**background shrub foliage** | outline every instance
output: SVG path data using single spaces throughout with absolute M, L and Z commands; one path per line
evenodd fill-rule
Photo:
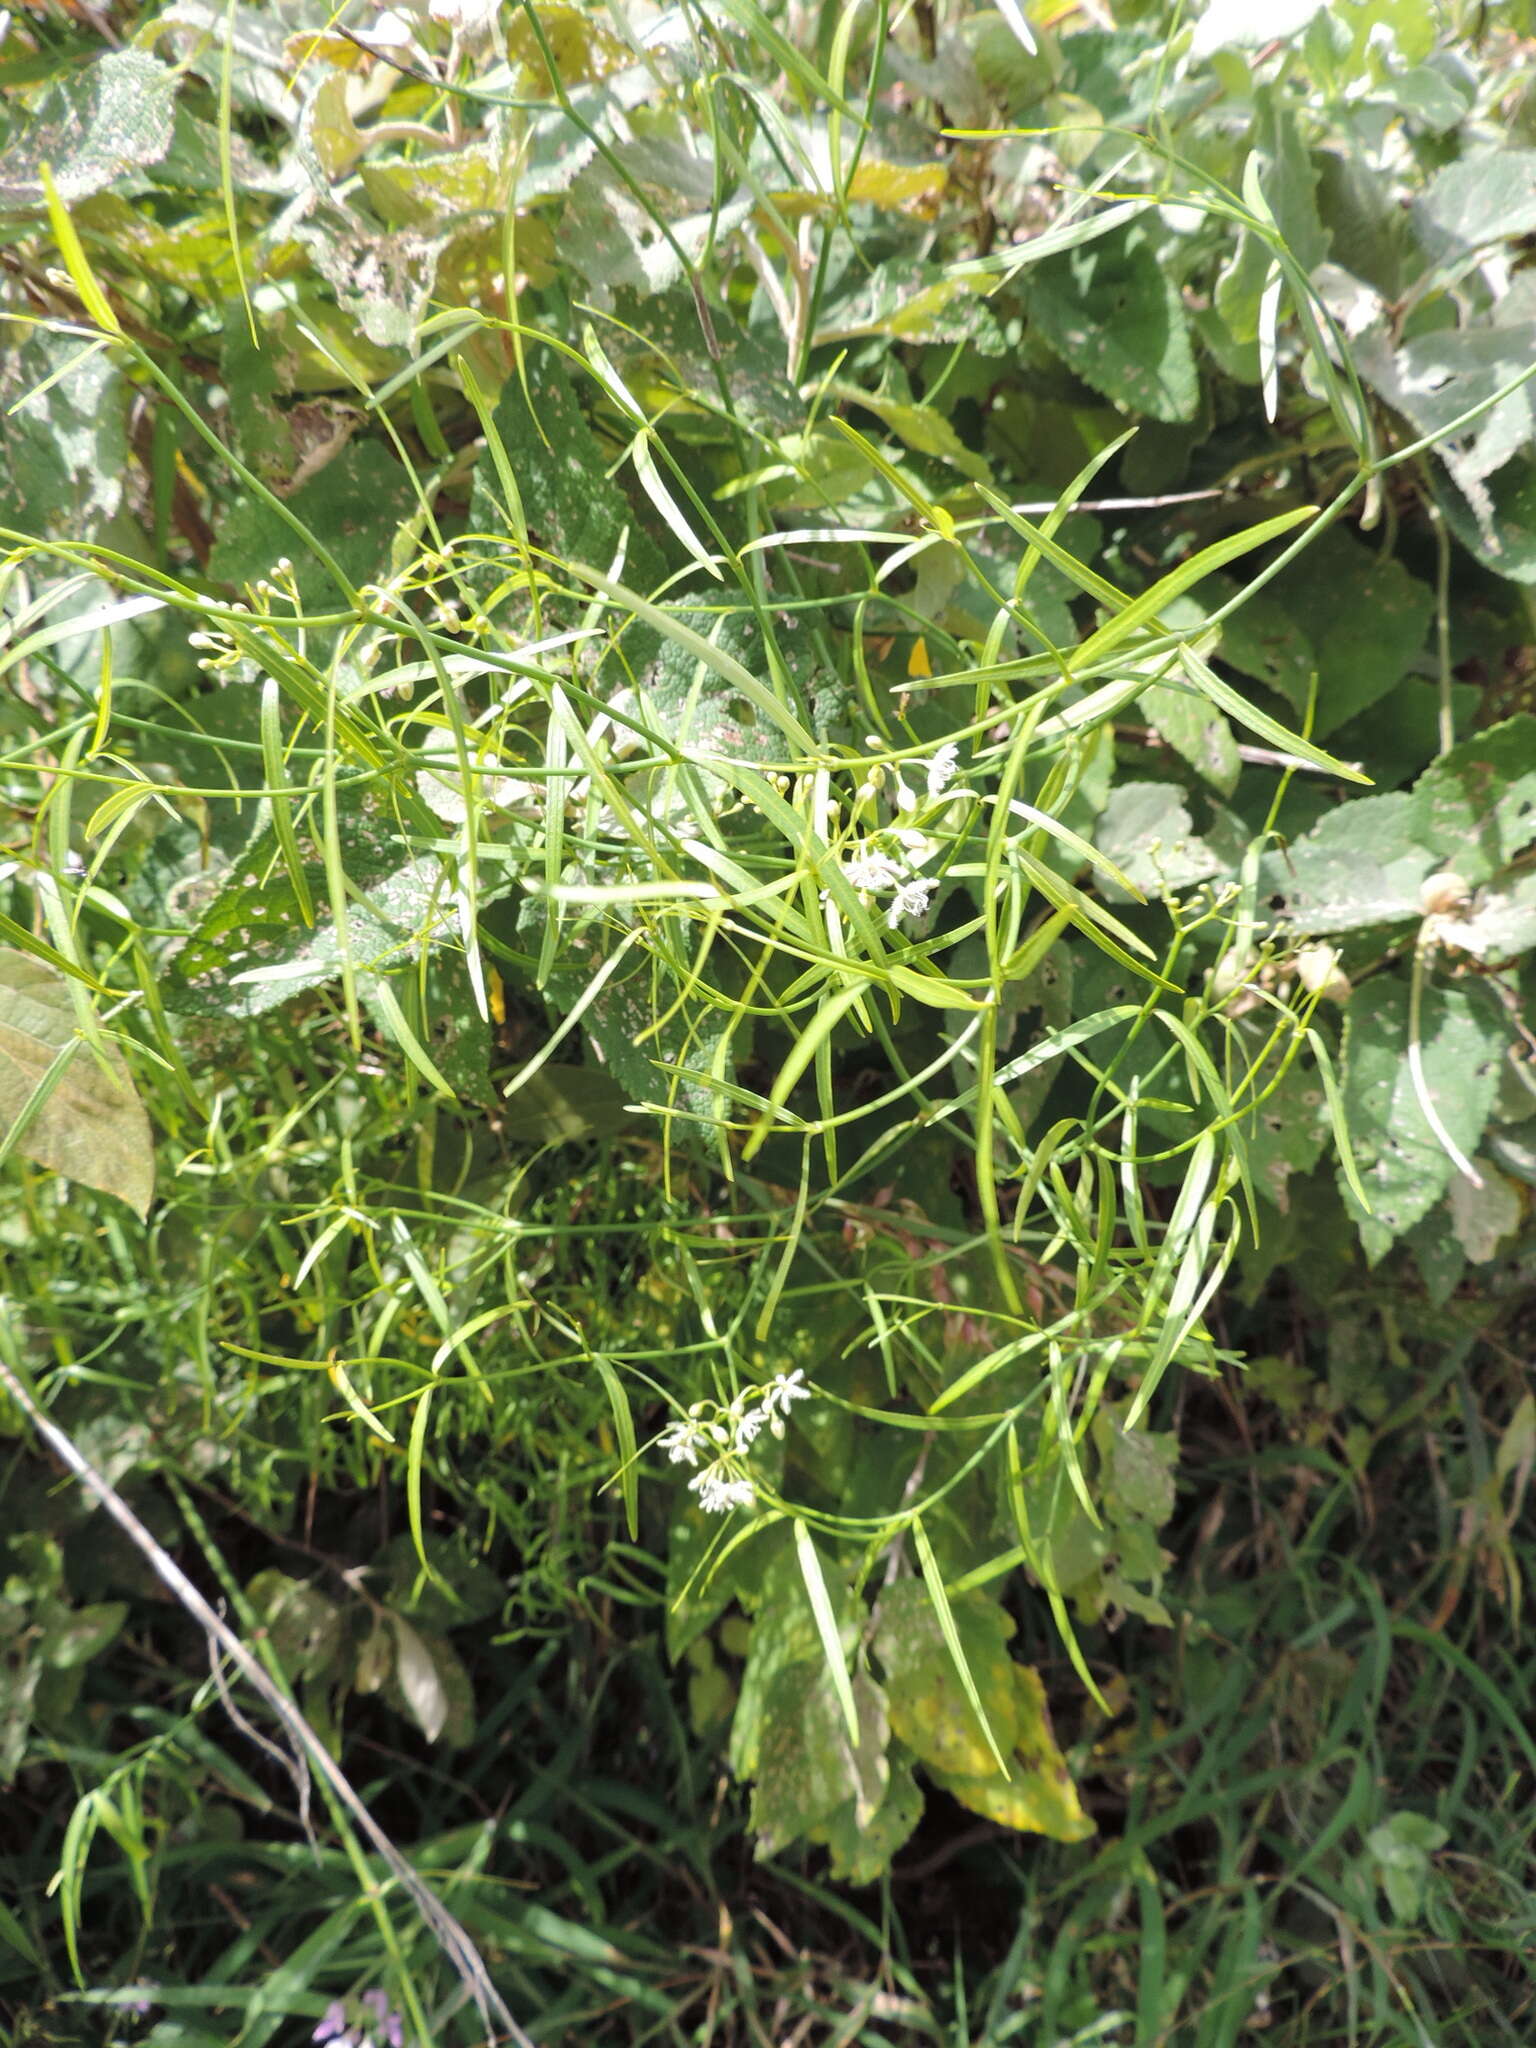
M 353 6 L 27 7 L 0 42 L 4 661 L 0 1041 L 3 1404 L 0 1999 L 21 2042 L 483 2039 L 486 1984 L 269 1708 L 284 1693 L 484 1957 L 496 1995 L 536 2040 L 1486 2043 L 1530 2037 L 1532 1688 L 1518 1642 L 1536 1411 L 1528 1388 L 1536 720 L 1526 703 L 1536 542 L 1536 161 L 1527 9 L 1394 0 L 1008 5 Z M 262 1700 L 150 1566 L 156 1544 L 265 1660 Z M 66 1439 L 129 1510 L 130 1529 L 60 1462 Z

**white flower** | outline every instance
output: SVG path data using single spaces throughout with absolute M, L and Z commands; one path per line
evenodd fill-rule
M 714 1465 L 697 1474 L 690 1482 L 690 1488 L 696 1492 L 702 1509 L 711 1513 L 723 1513 L 737 1507 L 751 1507 L 756 1499 L 750 1479 L 732 1476 L 723 1465 Z
M 948 743 L 938 749 L 930 762 L 927 774 L 927 795 L 931 802 L 943 796 L 953 782 L 958 771 L 959 753 L 958 744 Z
M 844 874 L 850 885 L 858 891 L 874 893 L 897 888 L 903 880 L 903 870 L 887 855 L 867 847 L 845 865 Z
M 763 1391 L 762 1397 L 765 1408 L 771 1412 L 776 1405 L 785 1415 L 794 1401 L 812 1398 L 812 1392 L 804 1383 L 804 1371 L 800 1367 L 788 1374 L 778 1374 Z
M 796 1369 L 788 1375 L 780 1374 L 763 1390 L 762 1411 L 775 1438 L 782 1438 L 784 1434 L 784 1420 L 789 1414 L 793 1401 L 812 1398 L 811 1390 L 805 1386 L 803 1369 Z
M 745 1453 L 771 1418 L 771 1410 L 766 1405 L 761 1408 L 749 1408 L 738 1417 L 732 1449 L 739 1454 Z
M 684 1462 L 691 1466 L 697 1466 L 699 1445 L 701 1433 L 695 1421 L 690 1419 L 667 1426 L 657 1438 L 657 1445 L 668 1452 L 670 1463 Z
M 655 1442 L 667 1450 L 671 1460 L 699 1467 L 701 1453 L 705 1462 L 688 1483 L 705 1512 L 718 1513 L 753 1505 L 757 1494 L 742 1462 L 765 1427 L 776 1437 L 784 1436 L 784 1420 L 795 1401 L 812 1399 L 812 1390 L 804 1384 L 804 1371 L 797 1369 L 787 1374 L 780 1373 L 764 1386 L 741 1389 L 727 1409 L 713 1402 L 696 1402 L 687 1415 L 660 1432 Z
M 920 878 L 905 882 L 899 889 L 887 913 L 887 925 L 893 931 L 903 917 L 918 918 L 926 914 L 930 899 L 938 885 L 936 881 Z
M 895 829 L 893 835 L 906 857 L 910 867 L 917 868 L 934 852 L 935 842 L 911 826 Z

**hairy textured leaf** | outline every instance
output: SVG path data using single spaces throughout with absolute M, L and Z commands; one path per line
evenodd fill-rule
M 807 407 L 785 373 L 782 355 L 761 334 L 743 327 L 715 307 L 706 337 L 692 292 L 680 289 L 644 299 L 628 289 L 614 294 L 613 323 L 602 323 L 602 344 L 643 406 L 655 414 L 680 396 L 712 414 L 728 403 L 738 419 L 768 434 L 788 433 L 803 425 Z
M 818 343 L 830 343 L 877 335 L 909 343 L 966 343 L 985 355 L 1002 355 L 1007 347 L 1002 328 L 984 296 L 985 279 L 948 275 L 938 266 L 898 257 L 881 265 L 850 294 L 827 305 L 817 329 Z
M 1519 584 L 1536 583 L 1536 460 L 1524 450 L 1488 479 L 1486 509 L 1480 514 L 1469 505 L 1463 490 L 1447 488 L 1441 471 L 1431 470 L 1437 482 L 1436 496 L 1456 537 L 1479 561 L 1499 575 Z
M 1477 1264 L 1494 1258 L 1502 1243 L 1519 1228 L 1524 1208 L 1518 1187 L 1485 1158 L 1474 1160 L 1483 1185 L 1478 1187 L 1459 1174 L 1453 1176 L 1447 1199 L 1455 1235 L 1468 1260 Z
M 1322 935 L 1403 922 L 1420 916 L 1419 889 L 1426 876 L 1440 864 L 1433 849 L 1424 843 L 1414 797 L 1399 793 L 1361 799 L 1326 813 L 1319 823 L 1287 849 L 1266 855 L 1260 872 L 1261 903 L 1293 932 Z
M 1493 241 L 1524 235 L 1536 230 L 1536 149 L 1493 148 L 1460 158 L 1441 170 L 1412 208 L 1420 240 L 1434 261 L 1449 262 Z
M 348 443 L 288 499 L 290 509 L 321 541 L 354 583 L 363 583 L 386 569 L 397 528 L 415 503 L 408 476 L 397 460 L 376 441 Z M 335 604 L 339 594 L 327 569 L 303 549 L 291 527 L 267 505 L 244 496 L 224 521 L 207 567 L 210 577 L 239 585 L 269 575 L 280 558 L 292 559 L 300 598 L 316 609 Z
M 754 1620 L 739 1701 L 730 1736 L 729 1757 L 733 1771 L 740 1778 L 757 1777 L 772 1721 L 772 1688 L 780 1675 L 797 1666 L 811 1667 L 823 1683 L 839 1728 L 843 1726 L 841 1709 L 828 1676 L 817 1627 L 797 1557 L 792 1550 L 776 1555 L 753 1587 Z M 846 1588 L 834 1580 L 828 1589 L 835 1603 L 847 1602 Z M 854 1788 L 849 1779 L 837 1799 L 849 1796 Z
M 913 1833 L 923 1813 L 924 1801 L 909 1758 L 903 1751 L 893 1751 L 885 1759 L 887 1781 L 883 1798 L 868 1818 L 860 1821 L 857 1800 L 851 1799 L 808 1830 L 810 1839 L 828 1846 L 832 1878 L 858 1886 L 873 1883 L 888 1871 L 893 1857 Z
M 1165 684 L 1153 684 L 1136 700 L 1150 727 L 1206 781 L 1223 795 L 1230 795 L 1237 783 L 1243 764 L 1227 717 L 1195 691 L 1179 690 Z
M 1079 377 L 1120 406 L 1158 420 L 1173 422 L 1193 418 L 1198 402 L 1199 384 L 1181 296 L 1143 234 L 1134 226 L 1038 263 L 1027 275 L 1027 303 L 1033 326 Z
M 1244 1120 L 1241 1127 L 1247 1150 L 1249 1169 L 1257 1190 L 1283 1214 L 1289 1209 L 1289 1177 L 1310 1172 L 1321 1157 L 1331 1133 L 1326 1093 L 1316 1070 L 1300 1058 L 1294 1062 L 1274 1092 Z
M 1228 861 L 1197 835 L 1180 790 L 1174 784 L 1128 781 L 1113 787 L 1093 835 L 1097 848 L 1149 897 L 1174 896 L 1222 871 Z M 1125 901 L 1124 892 L 1106 884 L 1106 894 Z
M 20 136 L 10 143 L 0 164 L 0 206 L 25 206 L 43 202 L 40 166 L 47 163 L 60 198 L 68 203 L 98 192 L 160 160 L 172 140 L 176 73 L 140 50 L 124 49 L 104 55 L 82 71 L 50 85 L 39 100 Z
M 1436 452 L 1479 514 L 1487 499 L 1474 488 L 1530 443 L 1536 414 L 1528 382 L 1509 392 L 1450 440 L 1443 430 L 1514 383 L 1536 353 L 1536 326 L 1528 320 L 1520 324 L 1440 332 L 1414 337 L 1393 351 L 1384 331 L 1361 337 L 1356 348 L 1357 364 L 1379 393 L 1423 435 L 1438 435 Z
M 766 1855 L 809 1832 L 829 1825 L 835 1815 L 857 1836 L 876 1818 L 886 1797 L 889 1775 L 886 1757 L 888 1734 L 883 1694 L 863 1673 L 853 1683 L 861 1739 L 856 1750 L 824 1659 L 792 1663 L 775 1672 L 765 1695 L 764 1724 L 752 1804 L 752 1823 L 758 1834 L 758 1854 Z
M 170 964 L 163 990 L 168 1008 L 195 1014 L 256 1017 L 297 994 L 331 980 L 341 971 L 342 947 L 321 849 L 306 830 L 298 835 L 302 869 L 316 921 L 307 925 L 274 828 L 260 829 Z M 457 934 L 456 914 L 438 856 L 404 856 L 394 817 L 381 807 L 349 801 L 338 810 L 338 834 L 343 869 L 356 892 L 345 908 L 347 946 L 360 977 L 386 975 L 428 947 Z
M 1508 887 L 1482 890 L 1463 913 L 1441 920 L 1436 931 L 1441 944 L 1493 966 L 1504 966 L 1536 946 L 1536 873 L 1526 872 L 1515 879 Z
M 516 483 L 531 542 L 555 556 L 607 572 L 627 531 L 625 581 L 644 593 L 662 578 L 660 553 L 637 524 L 635 510 L 618 486 L 607 479 L 609 463 L 579 403 L 570 377 L 548 350 L 529 353 L 527 397 L 516 377 L 508 378 L 493 419 Z M 489 451 L 482 456 L 475 472 L 473 516 L 479 527 L 494 534 L 511 534 L 510 509 L 503 504 L 499 468 Z M 643 633 L 640 644 L 647 650 L 654 641 Z

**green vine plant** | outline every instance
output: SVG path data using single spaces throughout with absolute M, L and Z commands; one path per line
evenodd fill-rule
M 935 1786 L 992 1821 L 1074 1842 L 1093 1830 L 1046 1701 L 1057 1646 L 1102 1706 L 1110 1629 L 1173 1620 L 1162 1594 L 1178 1473 L 1169 1386 L 1224 1366 L 1211 1304 L 1326 1149 L 1368 1254 L 1380 1258 L 1457 1184 L 1499 1195 L 1497 1169 L 1477 1164 L 1515 1029 L 1497 977 L 1532 945 L 1530 716 L 1447 745 L 1409 788 L 1338 802 L 1367 779 L 1333 746 L 1340 651 L 1275 624 L 1298 588 L 1344 615 L 1375 574 L 1387 616 L 1425 629 L 1417 595 L 1340 523 L 1507 406 L 1532 372 L 1521 366 L 1391 449 L 1310 253 L 1281 110 L 1233 176 L 1120 118 L 1094 122 L 1094 149 L 1049 228 L 980 257 L 918 258 L 902 236 L 942 192 L 877 106 L 886 23 L 845 10 L 820 71 L 777 37 L 782 93 L 741 67 L 765 19 L 745 4 L 702 11 L 688 63 L 658 56 L 662 116 L 601 87 L 640 62 L 617 28 L 563 24 L 557 50 L 533 8 L 496 64 L 434 73 L 459 175 L 484 181 L 473 234 L 444 230 L 427 288 L 390 298 L 343 227 L 270 216 L 221 245 L 246 257 L 219 344 L 247 411 L 226 434 L 146 335 L 106 246 L 125 201 L 38 162 L 33 204 L 71 280 L 75 316 L 29 316 L 32 401 L 82 376 L 120 378 L 155 418 L 160 529 L 185 469 L 227 508 L 201 572 L 118 541 L 5 530 L 6 672 L 46 675 L 45 718 L 7 764 L 33 812 L 3 929 L 7 1149 L 125 1200 L 164 1257 L 206 1171 L 230 1174 L 242 1231 L 272 1258 L 197 1348 L 206 1407 L 233 1358 L 266 1387 L 303 1368 L 336 1470 L 401 1476 L 420 1573 L 441 1582 L 422 1507 L 534 1374 L 588 1431 L 635 1542 L 648 1525 L 666 1551 L 665 1629 L 702 1738 L 724 1744 L 765 1855 L 810 1840 L 855 1884 L 886 1872 Z M 1278 460 L 1152 561 L 1103 557 L 1095 491 L 1143 432 L 1192 420 L 1199 386 L 1184 301 L 1161 267 L 1181 235 L 1225 253 L 1218 291 L 1274 418 L 1284 385 L 1309 392 L 1304 434 L 1330 486 L 1319 510 Z M 326 205 L 373 208 L 367 248 L 440 225 L 445 197 L 392 100 L 420 80 L 316 31 L 302 131 Z M 1021 510 L 936 395 L 1026 341 L 1118 407 L 1044 510 Z M 392 1623 L 331 1681 L 393 1694 L 429 1734 L 450 1726 L 454 1653 Z M 570 1145 L 599 1146 L 643 1187 L 644 1215 L 544 1223 L 522 1200 Z M 231 1152 L 212 1071 L 259 1045 L 306 1080 Z M 376 1141 L 364 1192 L 342 1111 L 349 1067 L 390 1073 L 396 1148 Z M 657 198 L 668 131 L 688 106 L 712 141 L 687 215 Z M 302 451 L 294 392 L 322 374 L 353 445 Z M 1073 162 L 1070 122 L 954 125 L 955 147 L 1005 152 L 1045 135 Z M 642 1242 L 606 1299 L 570 1251 L 590 1226 Z M 159 1191 L 143 1178 L 143 1091 L 162 1131 Z M 279 365 L 249 343 L 246 312 L 296 353 Z M 1116 739 L 1175 767 L 1117 775 Z M 563 221 L 584 268 L 563 282 L 552 259 Z M 513 310 L 485 282 L 497 269 L 528 282 Z M 911 274 L 890 290 L 864 247 Z

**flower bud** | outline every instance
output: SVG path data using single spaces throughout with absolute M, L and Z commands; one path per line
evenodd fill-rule
M 1351 993 L 1351 983 L 1341 968 L 1338 950 L 1331 945 L 1321 944 L 1302 949 L 1295 957 L 1294 966 L 1297 978 L 1308 991 L 1335 1002 L 1345 1002 Z
M 1249 980 L 1254 959 L 1250 952 L 1234 948 L 1223 954 L 1211 971 L 1210 992 L 1214 1000 L 1223 1001 L 1232 996 Z
M 1450 915 L 1464 908 L 1471 901 L 1472 890 L 1462 877 L 1449 869 L 1430 875 L 1420 886 L 1420 908 L 1424 915 Z

